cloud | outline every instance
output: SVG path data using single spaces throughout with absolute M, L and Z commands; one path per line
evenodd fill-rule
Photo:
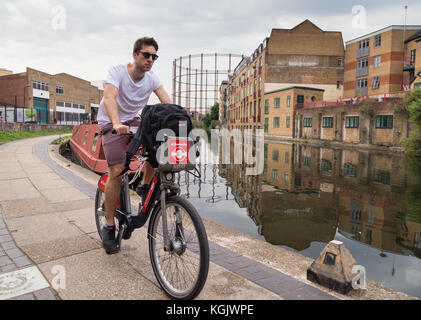
M 292 28 L 307 18 L 324 30 L 335 31 L 342 31 L 345 41 L 382 28 L 392 24 L 403 24 L 404 18 L 403 1 L 380 0 L 369 0 L 355 2 L 322 0 L 316 2 L 299 0 L 295 1 L 263 0 L 259 1 L 221 0 L 208 1 L 202 0 L 159 0 L 155 1 L 137 0 L 123 0 L 59 1 L 41 0 L 34 2 L 27 0 L 5 1 L 0 12 L 0 55 L 1 67 L 21 72 L 28 66 L 51 73 L 65 72 L 89 80 L 104 79 L 110 65 L 130 61 L 133 43 L 138 38 L 145 35 L 155 37 L 160 45 L 159 58 L 154 67 L 155 72 L 160 76 L 171 95 L 173 62 L 176 57 L 199 53 L 232 53 L 250 55 L 265 38 L 269 36 L 272 28 Z M 352 9 L 353 5 L 364 5 L 367 13 L 367 28 L 363 30 L 352 29 Z M 417 24 L 421 5 L 417 0 L 406 1 L 409 7 L 407 20 L 408 24 Z M 54 29 L 51 24 L 54 17 L 53 7 L 60 6 L 65 10 L 65 29 Z

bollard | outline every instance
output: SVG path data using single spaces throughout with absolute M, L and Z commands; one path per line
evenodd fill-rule
M 352 269 L 356 262 L 343 242 L 334 240 L 329 242 L 320 254 L 318 258 L 316 258 L 307 270 L 307 278 L 308 280 L 329 288 L 343 294 L 348 293 L 352 288 L 352 282 L 353 278 Z

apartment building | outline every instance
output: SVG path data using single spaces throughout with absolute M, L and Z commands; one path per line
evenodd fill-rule
M 53 75 L 27 67 L 26 72 L 15 74 L 9 74 L 0 76 L 0 102 L 19 107 L 35 109 L 37 114 L 36 121 L 41 124 L 50 123 L 65 124 L 69 125 L 78 124 L 90 117 L 93 109 L 98 107 L 103 95 L 103 91 L 94 86 L 88 81 L 73 76 L 65 73 L 61 73 Z
M 404 84 L 412 90 L 413 89 L 421 87 L 421 29 L 417 32 L 409 37 L 405 39 L 405 52 L 403 69 L 404 73 Z
M 421 29 L 421 25 L 403 26 L 393 25 L 346 42 L 345 59 L 344 88 L 344 98 L 350 98 L 358 96 L 391 94 L 409 90 L 411 78 L 410 73 L 410 68 L 415 69 L 415 47 L 420 44 L 413 39 L 407 42 L 405 39 L 409 39 Z
M 13 72 L 4 68 L 0 68 L 0 76 L 7 75 L 9 75 L 13 73 Z
M 270 94 L 271 100 L 275 91 L 293 87 L 305 87 L 324 90 L 324 99 L 338 99 L 342 97 L 342 89 L 344 68 L 343 63 L 345 54 L 342 36 L 341 32 L 323 31 L 307 19 L 292 29 L 272 29 L 270 37 L 266 38 L 257 48 L 250 57 L 243 58 L 234 71 L 233 75 L 228 79 L 227 94 L 227 116 L 226 120 L 228 127 L 245 128 L 255 127 L 260 128 L 264 127 L 262 112 L 263 104 L 266 99 L 265 94 Z

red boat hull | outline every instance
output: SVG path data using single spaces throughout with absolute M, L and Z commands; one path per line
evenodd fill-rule
M 69 142 L 71 148 L 75 155 L 85 164 L 87 168 L 97 173 L 102 174 L 108 171 L 108 167 L 103 148 L 100 134 L 100 130 L 97 124 L 83 124 L 81 125 L 77 125 L 73 127 L 72 137 Z M 138 160 L 132 160 L 130 167 L 131 170 L 136 170 L 138 167 Z M 128 146 L 126 146 L 127 151 Z

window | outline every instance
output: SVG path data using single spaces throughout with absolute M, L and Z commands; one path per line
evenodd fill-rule
M 267 176 L 267 164 L 265 163 L 264 165 L 263 176 Z
M 349 163 L 345 163 L 344 166 L 344 176 L 355 177 L 357 176 L 357 166 Z
M 373 213 L 368 211 L 367 213 L 366 211 L 366 215 L 367 223 L 369 224 L 373 224 L 374 222 L 374 215 Z
M 289 162 L 289 152 L 285 152 L 285 163 L 288 164 Z
M 73 102 L 73 107 L 74 109 L 78 109 L 79 107 L 79 105 L 74 103 Z
M 417 232 L 415 232 L 414 237 L 414 246 L 412 247 L 419 249 L 421 249 L 421 233 Z
M 64 87 L 60 86 L 56 86 L 56 93 L 59 94 L 64 94 Z
M 366 244 L 371 245 L 372 243 L 372 230 L 368 229 L 366 231 L 366 238 L 365 240 Z
M 411 65 L 414 65 L 415 64 L 416 50 L 417 49 L 413 49 L 412 51 L 411 49 L 410 57 L 410 61 Z
M 298 95 L 297 98 L 297 103 L 304 103 L 304 96 L 302 95 Z
M 273 180 L 278 180 L 278 171 L 275 169 L 273 169 L 272 172 L 272 176 Z
M 284 175 L 284 180 L 285 184 L 288 184 L 289 180 L 289 175 L 290 174 L 286 173 Z
M 290 107 L 291 105 L 291 96 L 287 96 L 287 107 Z
M 88 129 L 85 133 L 84 140 L 83 141 L 83 145 L 86 145 L 87 140 L 89 132 Z
M 274 108 L 279 108 L 280 106 L 280 98 L 278 97 L 279 98 L 275 98 L 274 101 Z
M 287 116 L 286 119 L 286 128 L 290 128 L 290 116 Z
M 305 156 L 303 158 L 303 165 L 309 167 L 310 167 L 311 159 L 311 157 Z
M 264 132 L 268 132 L 268 125 L 269 119 L 267 118 L 265 118 L 264 127 Z
M 380 85 L 379 76 L 376 76 L 372 78 L 372 83 L 371 88 L 374 89 L 378 89 Z
M 56 107 L 64 107 L 64 102 L 61 102 L 57 101 L 56 103 Z
M 274 150 L 272 153 L 272 160 L 277 161 L 279 160 L 279 152 L 278 150 Z
M 368 79 L 366 78 L 362 79 L 360 79 L 356 81 L 357 89 L 366 88 L 368 87 Z
M 376 55 L 378 56 L 374 56 L 373 59 L 373 68 L 379 68 L 381 63 L 381 55 Z
M 304 127 L 312 127 L 312 118 L 305 118 L 303 119 L 304 125 Z
M 359 69 L 368 67 L 369 63 L 369 62 L 368 58 L 360 60 L 357 63 L 357 68 Z
M 365 39 L 359 42 L 359 49 L 365 48 L 369 47 L 369 39 Z
M 333 128 L 333 117 L 323 117 L 322 123 L 322 127 L 325 128 Z
M 280 126 L 280 118 L 278 117 L 274 117 L 273 126 L 275 128 L 279 128 Z
M 342 81 L 337 81 L 337 89 L 342 89 L 343 83 Z
M 94 138 L 92 146 L 92 151 L 95 152 L 97 147 L 98 138 L 99 136 L 98 132 L 96 132 Z
M 36 89 L 45 91 L 49 91 L 49 87 L 48 83 L 41 82 L 36 80 L 33 80 L 33 88 Z
M 322 159 L 321 162 L 321 170 L 324 171 L 331 171 L 332 169 L 332 162 L 328 160 Z
M 264 158 L 267 159 L 268 153 L 268 144 L 264 144 Z
M 377 115 L 376 118 L 376 128 L 385 129 L 392 129 L 393 127 L 393 115 Z
M 79 109 L 84 110 L 85 110 L 85 105 L 83 105 L 79 104 Z
M 373 180 L 376 182 L 386 185 L 390 185 L 390 172 L 386 171 L 380 170 L 375 169 L 373 173 Z
M 337 61 L 337 66 L 343 66 L 343 58 L 338 58 Z
M 380 35 L 376 35 L 374 41 L 374 47 L 377 48 L 381 46 L 381 38 L 382 40 L 381 33 Z
M 71 108 L 72 106 L 72 104 L 67 102 L 65 104 L 66 109 L 67 108 Z
M 345 126 L 347 128 L 358 128 L 359 126 L 359 116 L 348 116 L 346 117 Z

